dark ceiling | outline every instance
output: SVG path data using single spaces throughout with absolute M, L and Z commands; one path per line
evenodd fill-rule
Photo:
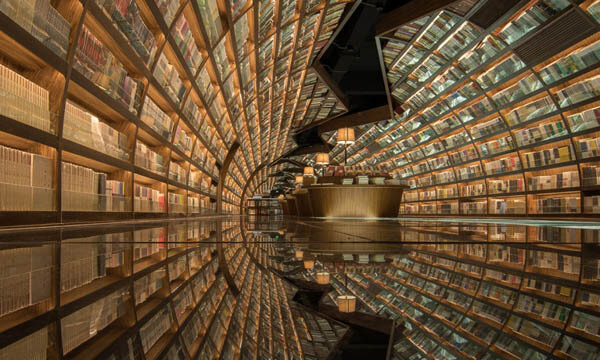
M 381 66 L 375 36 L 375 26 L 382 15 L 410 1 L 411 0 L 363 0 L 357 5 L 347 8 L 351 15 L 346 15 L 342 18 L 347 19 L 321 58 L 317 60 L 329 74 L 347 98 L 350 106 L 348 114 L 375 108 L 387 104 L 387 99 Z M 293 137 L 299 147 L 295 150 L 283 156 L 291 156 L 305 148 L 325 144 L 314 126 L 298 133 Z
M 382 15 L 408 2 L 408 0 L 364 0 L 356 8 L 319 61 L 329 73 L 348 99 L 350 104 L 350 113 L 373 108 L 387 103 L 382 71 L 379 59 L 375 36 L 375 25 Z

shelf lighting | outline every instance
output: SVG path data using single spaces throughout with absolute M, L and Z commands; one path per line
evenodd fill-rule
M 295 178 L 295 182 L 299 184 L 302 184 L 303 182 L 303 176 L 299 175 L 301 176 L 296 176 Z
M 304 168 L 304 176 L 314 176 L 314 168 L 309 166 L 305 167 Z
M 314 269 L 315 261 L 313 260 L 304 260 L 304 268 L 308 270 L 310 270 Z
M 301 260 L 303 259 L 303 254 L 305 253 L 301 250 L 297 250 L 295 253 L 295 255 L 296 259 Z

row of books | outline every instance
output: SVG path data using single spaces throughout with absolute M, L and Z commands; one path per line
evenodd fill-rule
M 0 11 L 43 44 L 61 58 L 66 59 L 69 43 L 69 36 L 71 28 L 69 23 L 51 4 L 50 0 L 5 0 L 0 5 Z
M 110 96 L 119 101 L 132 113 L 137 114 L 137 108 L 141 98 L 143 87 L 142 82 L 135 80 L 131 77 L 120 62 L 100 40 L 83 24 L 76 46 L 73 67 L 85 77 L 101 88 Z
M 54 117 L 50 111 L 49 91 L 15 72 L 5 65 L 0 64 L 0 92 L 3 96 L 3 100 L 0 104 L 0 115 L 4 116 L 47 132 L 53 132 L 55 124 Z
M 140 10 L 137 4 L 134 0 L 97 0 L 96 2 L 111 19 L 120 31 L 128 40 L 130 44 L 145 64 L 149 65 L 155 54 L 157 49 L 157 44 L 154 36 L 143 21 Z
M 152 150 L 145 144 L 140 141 L 136 141 L 135 160 L 135 164 L 148 170 L 161 174 L 165 174 L 165 169 L 163 157 L 159 154 Z
M 188 22 L 183 12 L 182 12 L 174 25 L 171 29 L 171 33 L 184 59 L 192 74 L 196 73 L 199 66 L 202 61 L 202 55 L 199 51 Z
M 60 322 L 61 328 L 63 354 L 66 354 L 90 338 L 126 313 L 126 301 L 129 296 L 127 288 L 125 287 L 115 291 L 100 299 L 62 318 Z
M 63 209 L 74 211 L 124 211 L 128 210 L 128 202 L 125 196 L 125 183 L 117 180 L 108 180 L 108 175 L 105 173 L 100 173 L 88 168 L 70 163 L 62 162 L 62 169 Z
M 54 160 L 50 158 L 0 145 L 0 166 L 4 170 L 0 172 L 0 185 L 3 189 L 0 192 L 0 208 L 4 211 L 22 211 L 26 210 L 49 211 L 54 210 L 55 206 L 54 195 Z
M 114 129 L 106 123 L 102 122 L 99 118 L 68 100 L 66 105 L 64 118 L 63 131 L 63 136 L 68 139 L 113 157 L 128 161 L 131 150 L 128 145 L 128 140 L 126 135 Z
M 490 199 L 489 209 L 491 214 L 526 214 L 526 203 L 524 198 L 508 198 L 506 199 Z
M 550 165 L 570 161 L 574 159 L 574 154 L 571 145 L 556 147 L 548 149 L 525 153 L 523 155 L 525 159 L 525 164 L 527 168 L 532 168 Z
M 134 211 L 139 212 L 165 212 L 165 202 L 164 193 L 158 190 L 142 185 L 136 183 L 134 186 Z
M 577 171 L 566 171 L 561 173 L 550 175 L 546 175 L 534 176 L 527 179 L 528 187 L 529 191 L 544 190 L 576 187 L 580 186 L 579 175 Z
M 539 214 L 568 213 L 580 213 L 580 198 L 577 196 L 568 196 L 556 197 L 541 198 L 534 200 L 533 206 L 535 206 L 535 212 Z
M 150 97 L 146 97 L 143 108 L 141 112 L 140 119 L 154 130 L 161 136 L 168 141 L 170 141 L 173 130 L 174 123 L 170 116 L 167 115 Z
M 160 54 L 160 55 L 154 69 L 153 74 L 154 77 L 173 102 L 176 104 L 180 103 L 186 91 L 184 84 L 176 68 L 168 60 L 164 52 Z

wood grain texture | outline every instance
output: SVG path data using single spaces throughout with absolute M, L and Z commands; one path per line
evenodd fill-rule
M 289 214 L 291 216 L 297 216 L 296 199 L 295 197 L 291 195 L 287 195 L 286 198 L 288 206 Z
M 403 190 L 407 188 L 406 186 L 394 186 L 386 185 L 382 186 L 372 185 L 340 185 L 336 186 L 320 186 L 308 188 L 310 195 L 313 212 L 313 215 L 317 217 L 364 217 L 368 218 L 379 217 L 397 217 L 399 207 L 402 197 Z
M 294 195 L 296 198 L 296 203 L 297 215 L 303 217 L 313 217 L 313 211 L 309 192 L 305 189 L 302 189 L 294 193 Z

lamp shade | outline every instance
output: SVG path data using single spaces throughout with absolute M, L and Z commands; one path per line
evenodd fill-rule
M 316 157 L 316 164 L 321 165 L 328 165 L 329 163 L 329 154 L 327 153 L 318 153 Z
M 295 254 L 296 258 L 300 260 L 303 259 L 303 254 L 305 253 L 301 250 L 297 250 Z
M 304 260 L 304 268 L 308 270 L 312 270 L 314 267 L 315 261 L 313 260 Z
M 355 136 L 354 129 L 352 128 L 339 128 L 337 134 L 337 143 L 340 144 L 353 144 L 355 141 Z
M 316 279 L 317 283 L 321 285 L 325 285 L 329 283 L 330 278 L 330 274 L 327 272 L 318 272 L 316 275 Z
M 304 175 L 307 176 L 314 176 L 314 168 L 309 166 L 310 167 L 304 167 Z
M 303 176 L 296 176 L 295 178 L 295 182 L 301 184 L 303 183 Z
M 342 295 L 337 297 L 338 307 L 339 312 L 348 313 L 355 312 L 356 308 L 356 297 L 351 295 Z

